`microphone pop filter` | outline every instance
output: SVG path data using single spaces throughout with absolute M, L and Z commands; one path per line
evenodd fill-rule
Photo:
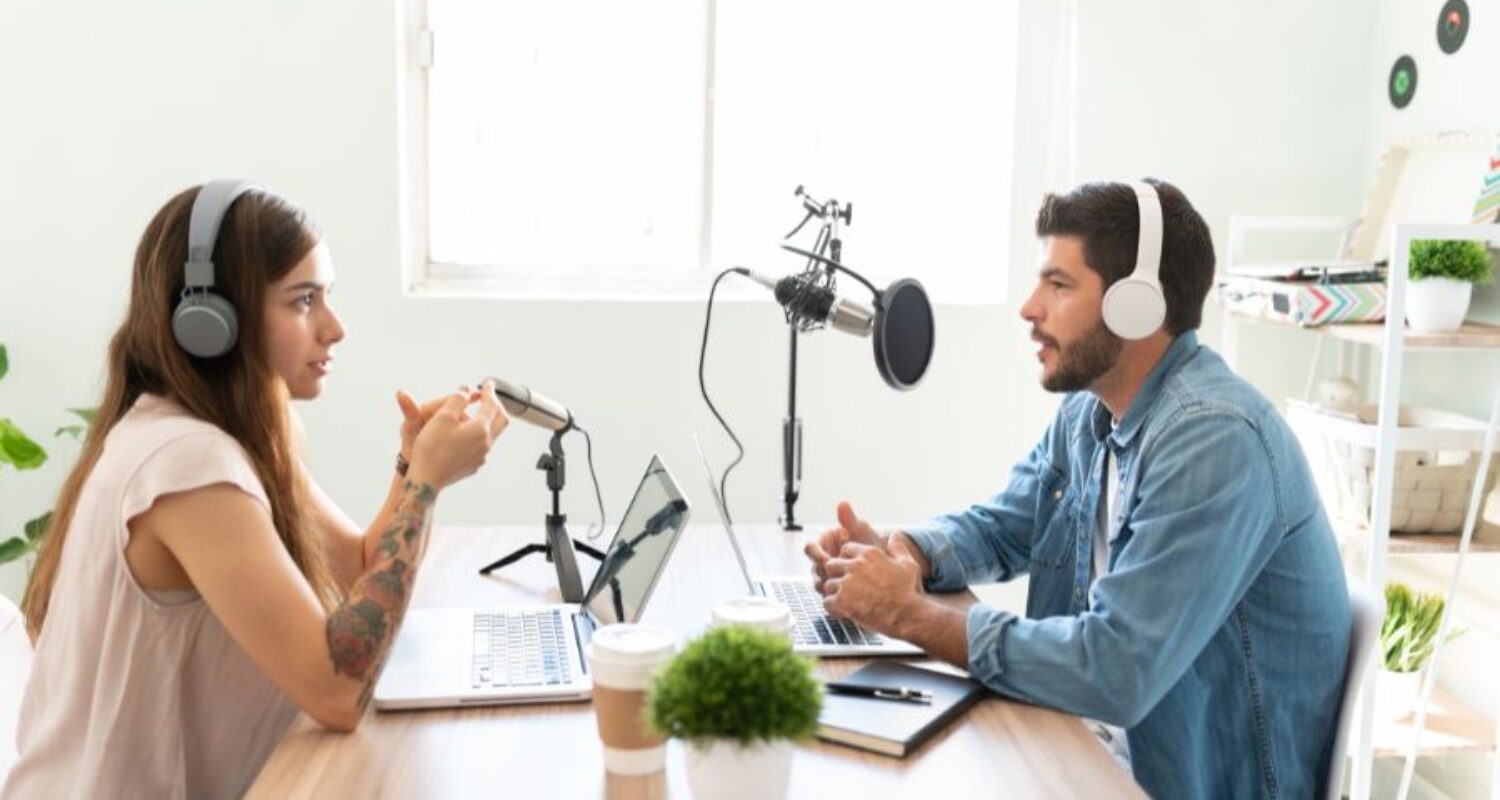
M 885 382 L 894 389 L 905 391 L 914 388 L 924 375 L 930 363 L 934 346 L 935 326 L 932 308 L 925 290 L 916 279 L 907 278 L 894 281 L 878 299 L 873 331 L 874 354 L 877 368 Z

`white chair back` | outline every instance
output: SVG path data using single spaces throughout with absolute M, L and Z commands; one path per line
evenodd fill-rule
M 1357 701 L 1364 677 L 1378 648 L 1379 633 L 1385 614 L 1384 594 L 1376 594 L 1363 584 L 1350 586 L 1350 599 L 1352 623 L 1343 694 L 1332 752 L 1325 795 L 1328 800 L 1340 800 L 1349 741 L 1357 718 L 1356 711 Z
M 33 654 L 32 644 L 26 631 L 25 619 L 20 610 L 9 598 L 0 594 L 0 785 L 17 758 L 16 743 L 16 730 L 21 702 L 30 672 Z

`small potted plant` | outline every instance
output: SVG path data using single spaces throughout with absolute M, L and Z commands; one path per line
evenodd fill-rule
M 1381 660 L 1377 691 L 1377 712 L 1385 718 L 1396 719 L 1403 717 L 1413 709 L 1420 686 L 1422 671 L 1433 651 L 1445 604 L 1444 599 L 1438 595 L 1413 592 L 1407 585 L 1392 582 L 1386 586 L 1386 614 L 1380 632 L 1380 646 Z M 1450 641 L 1459 634 L 1455 631 L 1449 636 Z
M 1411 244 L 1409 267 L 1410 284 L 1407 301 L 1406 318 L 1411 330 L 1419 332 L 1444 332 L 1458 330 L 1466 317 L 1474 283 L 1489 283 L 1493 270 L 1493 259 L 1486 245 L 1476 241 L 1444 240 L 1418 240 Z
M 795 654 L 786 636 L 741 625 L 729 625 L 714 628 L 686 646 L 657 676 L 648 696 L 648 724 L 659 733 L 685 741 L 688 784 L 697 800 L 765 799 L 785 797 L 795 742 L 813 735 L 821 707 L 821 685 L 813 675 L 811 661 Z

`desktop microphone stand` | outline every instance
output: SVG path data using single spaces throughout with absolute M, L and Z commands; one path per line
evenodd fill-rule
M 563 601 L 569 603 L 583 602 L 584 591 L 574 552 L 574 548 L 598 560 L 603 560 L 604 554 L 588 544 L 570 538 L 566 529 L 566 515 L 560 513 L 560 494 L 565 482 L 565 458 L 561 445 L 561 438 L 570 427 L 555 432 L 550 440 L 549 453 L 544 453 L 538 460 L 537 468 L 546 472 L 547 484 L 552 496 L 552 510 L 545 518 L 546 542 L 526 545 L 480 569 L 480 574 L 485 575 L 534 553 L 543 553 L 548 561 L 555 565 Z
M 788 410 L 783 422 L 782 438 L 784 487 L 783 492 L 784 514 L 778 519 L 784 531 L 795 532 L 803 530 L 803 526 L 795 518 L 794 506 L 799 498 L 802 479 L 803 425 L 796 412 L 798 348 L 798 339 L 801 329 L 796 319 L 789 319 L 789 353 Z M 836 262 L 841 253 L 841 241 L 834 236 L 829 243 L 832 259 Z M 834 268 L 824 266 L 831 276 Z
M 798 336 L 806 326 L 788 311 L 789 338 L 788 412 L 783 422 L 782 439 L 784 488 L 783 493 L 784 514 L 778 520 L 785 532 L 800 532 L 804 528 L 795 518 L 794 506 L 799 497 L 802 477 L 803 425 L 796 412 Z M 815 216 L 825 221 L 811 260 L 823 263 L 828 285 L 832 286 L 836 269 L 828 263 L 839 264 L 842 254 L 842 242 L 839 236 L 838 224 L 841 218 L 848 225 L 852 220 L 852 205 L 845 205 L 841 208 L 836 199 L 820 204 L 806 194 L 803 187 L 799 185 L 794 194 L 802 198 L 807 215 L 785 238 L 790 238 Z M 822 257 L 826 247 L 828 258 Z
M 784 488 L 783 492 L 784 512 L 779 521 L 785 532 L 801 531 L 803 527 L 795 518 L 794 507 L 799 497 L 802 467 L 802 420 L 796 416 L 797 362 L 799 327 L 795 321 L 790 321 L 788 399 L 788 412 L 783 422 L 782 439 Z

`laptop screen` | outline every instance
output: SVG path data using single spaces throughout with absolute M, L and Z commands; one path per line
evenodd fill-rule
M 679 487 L 659 458 L 653 457 L 625 514 L 616 535 L 585 596 L 584 604 L 599 625 L 637 621 L 689 516 L 687 503 Z

